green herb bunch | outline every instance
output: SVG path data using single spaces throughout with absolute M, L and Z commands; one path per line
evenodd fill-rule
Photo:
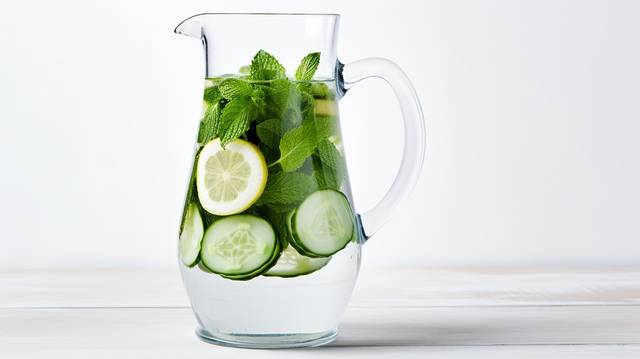
M 285 69 L 274 56 L 261 49 L 254 57 L 248 69 L 244 68 L 245 75 L 212 78 L 213 86 L 205 88 L 204 99 L 207 106 L 200 124 L 198 141 L 201 146 L 218 137 L 223 147 L 237 138 L 242 138 L 257 145 L 267 160 L 269 170 L 266 188 L 259 200 L 250 211 L 256 211 L 270 218 L 273 225 L 282 229 L 283 223 L 282 214 L 294 208 L 308 195 L 317 189 L 332 189 L 339 190 L 346 176 L 344 157 L 336 145 L 339 141 L 339 134 L 335 94 L 325 83 L 312 80 L 320 62 L 320 53 L 316 52 L 306 55 L 298 66 L 293 79 L 287 77 Z

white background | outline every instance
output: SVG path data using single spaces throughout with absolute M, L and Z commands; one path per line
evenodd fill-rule
M 393 218 L 365 247 L 364 265 L 479 266 L 623 266 L 640 264 L 640 160 L 640 42 L 640 3 L 631 1 L 315 1 L 95 1 L 55 1 L 1 1 L 0 7 L 0 267 L 175 266 L 176 234 L 199 112 L 203 70 L 199 41 L 171 33 L 181 19 L 198 12 L 254 11 L 337 12 L 342 14 L 338 50 L 343 63 L 372 55 L 395 60 L 413 80 L 427 116 L 430 144 L 423 174 L 414 193 Z M 355 87 L 340 104 L 352 186 L 360 212 L 374 205 L 390 184 L 398 166 L 402 142 L 399 112 L 388 88 L 379 80 L 372 80 Z

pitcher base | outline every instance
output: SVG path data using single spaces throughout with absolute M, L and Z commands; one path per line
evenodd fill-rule
M 200 327 L 196 329 L 196 335 L 205 342 L 212 344 L 224 346 L 244 348 L 263 349 L 291 348 L 308 347 L 313 347 L 325 345 L 335 340 L 337 334 L 337 330 L 333 330 L 317 333 L 291 334 L 240 334 L 212 333 Z

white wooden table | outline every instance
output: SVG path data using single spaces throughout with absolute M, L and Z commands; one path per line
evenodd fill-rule
M 201 342 L 194 336 L 195 320 L 190 311 L 177 268 L 161 270 L 110 270 L 0 271 L 0 359 L 40 358 L 154 358 L 432 358 L 640 358 L 640 269 L 567 271 L 563 270 L 477 270 L 363 269 L 336 341 L 326 347 L 290 350 L 253 350 L 219 347 Z

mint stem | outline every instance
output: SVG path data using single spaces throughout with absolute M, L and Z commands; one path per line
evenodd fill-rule
M 270 168 L 280 163 L 280 159 L 268 165 L 267 167 Z

